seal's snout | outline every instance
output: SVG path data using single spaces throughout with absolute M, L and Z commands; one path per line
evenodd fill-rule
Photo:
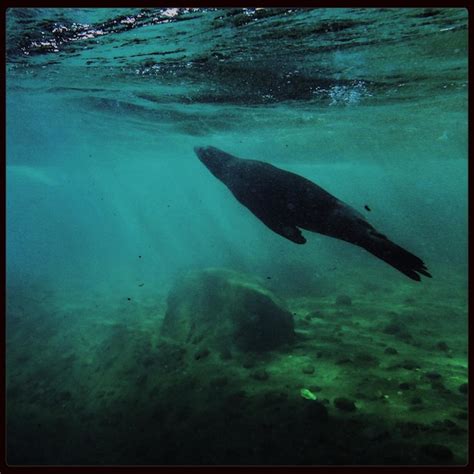
M 199 146 L 195 146 L 194 149 L 194 153 L 195 151 L 196 155 L 200 156 L 203 151 L 204 151 L 204 147 Z
M 205 162 L 204 160 L 208 157 L 207 148 L 208 147 L 196 146 L 194 147 L 194 151 L 199 159 L 203 162 Z

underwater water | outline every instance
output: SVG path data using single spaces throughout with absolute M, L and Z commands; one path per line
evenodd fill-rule
M 7 9 L 6 183 L 7 345 L 7 463 L 12 464 L 312 464 L 466 464 L 467 452 L 467 9 Z M 432 277 L 414 281 L 356 245 L 304 230 L 306 245 L 298 245 L 270 230 L 205 168 L 192 149 L 211 145 L 238 157 L 263 161 L 311 180 L 361 213 L 381 233 L 424 261 Z

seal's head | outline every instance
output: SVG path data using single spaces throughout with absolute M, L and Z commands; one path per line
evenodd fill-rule
M 205 147 L 194 147 L 194 151 L 202 163 L 210 170 L 213 175 L 222 180 L 225 176 L 230 166 L 237 158 L 220 150 L 216 148 L 211 146 Z

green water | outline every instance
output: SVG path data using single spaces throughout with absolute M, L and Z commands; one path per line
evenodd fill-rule
M 467 462 L 467 74 L 467 11 L 461 9 L 8 9 L 7 14 L 7 191 L 7 462 L 14 464 L 462 464 Z M 415 282 L 355 245 L 305 231 L 306 245 L 296 245 L 271 231 L 251 213 L 198 160 L 192 147 L 211 145 L 239 157 L 263 161 L 304 176 L 364 214 L 375 228 L 423 260 L 434 278 Z M 168 294 L 190 273 L 213 268 L 236 272 L 261 291 L 270 291 L 293 315 L 296 341 L 268 352 L 234 353 L 227 359 L 212 349 L 201 359 L 194 356 L 211 342 L 183 344 L 163 338 L 160 327 L 169 309 Z M 342 410 L 334 400 L 342 397 L 355 401 L 356 411 Z M 301 396 L 302 388 L 316 395 L 316 401 Z M 181 297 L 184 301 L 198 289 L 188 288 Z M 314 407 L 328 413 L 323 423 Z

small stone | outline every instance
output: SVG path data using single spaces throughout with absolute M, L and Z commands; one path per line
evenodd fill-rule
M 336 299 L 336 303 L 337 305 L 346 306 L 350 306 L 352 305 L 352 301 L 350 297 L 346 295 L 339 295 Z
M 437 461 L 449 461 L 453 459 L 453 454 L 451 450 L 446 446 L 432 443 L 433 444 L 426 444 L 421 447 L 421 451 L 425 454 Z
M 396 321 L 392 321 L 384 327 L 383 331 L 384 333 L 392 335 L 400 339 L 404 340 L 411 339 L 411 335 L 408 330 L 404 324 Z
M 313 374 L 315 372 L 315 368 L 314 366 L 310 364 L 306 364 L 306 365 L 302 367 L 302 372 L 306 374 Z
M 351 412 L 356 410 L 356 406 L 354 402 L 353 401 L 343 397 L 339 397 L 333 400 L 333 402 L 335 407 L 342 411 L 346 411 Z
M 468 383 L 464 383 L 459 386 L 458 391 L 463 394 L 467 394 L 468 392 Z
M 303 389 L 300 389 L 300 396 L 308 400 L 313 400 L 313 401 L 317 399 L 316 395 L 306 388 L 301 388 Z
M 403 382 L 399 384 L 399 388 L 403 390 L 408 390 L 412 388 L 413 387 L 412 384 L 411 384 L 407 382 Z
M 371 354 L 364 352 L 355 355 L 355 361 L 358 365 L 365 366 L 376 366 L 379 364 L 379 360 L 374 356 Z
M 446 392 L 447 390 L 445 386 L 442 382 L 438 380 L 435 380 L 431 382 L 431 387 L 434 389 L 439 391 Z
M 425 375 L 428 379 L 433 380 L 437 380 L 441 379 L 441 375 L 439 373 L 435 372 L 429 372 L 425 373 Z
M 441 351 L 447 352 L 450 349 L 445 341 L 440 341 L 436 344 L 436 348 Z
M 268 380 L 269 376 L 268 372 L 264 369 L 259 369 L 254 372 L 250 375 L 256 380 L 263 381 Z
M 208 356 L 210 353 L 210 351 L 206 348 L 204 348 L 196 352 L 194 356 L 195 360 L 199 360 L 204 358 Z
M 402 362 L 401 367 L 405 369 L 406 370 L 414 370 L 420 368 L 420 366 L 417 362 L 410 360 L 406 360 Z
M 384 352 L 387 354 L 391 355 L 395 355 L 399 353 L 398 352 L 395 348 L 391 347 L 387 347 Z

